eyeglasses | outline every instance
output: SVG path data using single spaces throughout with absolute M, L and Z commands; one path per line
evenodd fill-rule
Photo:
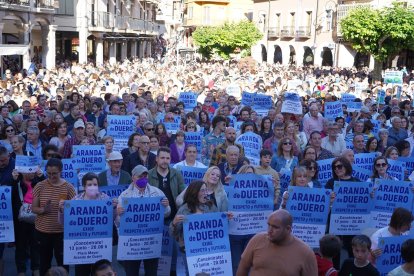
M 148 128 L 144 130 L 150 131 L 154 131 L 154 128 Z
M 343 169 L 344 168 L 343 164 L 338 164 L 333 166 L 334 170 L 338 169 L 339 170 Z
M 283 145 L 292 145 L 292 143 L 290 142 L 284 142 Z
M 309 170 L 311 170 L 316 171 L 316 167 L 310 166 L 306 168 Z
M 12 129 L 6 129 L 6 132 L 11 133 L 9 132 L 14 132 L 16 130 Z
M 139 142 L 142 144 L 146 145 L 150 144 L 150 142 Z
M 377 167 L 386 167 L 387 165 L 387 163 L 378 163 L 374 165 Z

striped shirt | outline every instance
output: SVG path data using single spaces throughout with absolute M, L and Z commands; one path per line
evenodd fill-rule
M 58 186 L 53 186 L 47 178 L 46 180 L 39 182 L 35 187 L 33 191 L 34 198 L 38 198 L 40 202 L 39 206 L 42 208 L 45 206 L 48 200 L 51 200 L 51 211 L 46 214 L 41 214 L 36 216 L 35 225 L 35 229 L 43 233 L 63 233 L 63 226 L 58 221 L 59 202 L 61 198 L 62 199 L 69 200 L 76 196 L 75 188 L 69 183 L 65 181 L 64 183 Z

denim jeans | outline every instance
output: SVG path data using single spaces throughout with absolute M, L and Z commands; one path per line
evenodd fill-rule
M 251 238 L 255 235 L 251 234 L 249 235 L 229 235 L 229 237 L 231 252 L 232 263 L 233 275 L 237 275 L 236 274 L 241 258 L 241 256 Z

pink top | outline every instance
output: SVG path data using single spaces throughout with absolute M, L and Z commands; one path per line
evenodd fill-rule
M 25 195 L 24 196 L 23 201 L 26 203 L 32 204 L 33 198 L 33 189 L 31 185 L 31 182 L 29 181 L 24 181 L 23 179 L 23 182 L 27 188 L 27 191 Z

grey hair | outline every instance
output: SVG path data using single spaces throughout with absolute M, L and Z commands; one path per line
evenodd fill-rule
M 382 128 L 381 128 L 378 133 L 378 135 L 385 134 L 385 133 L 388 134 L 389 134 L 389 133 L 388 129 Z

